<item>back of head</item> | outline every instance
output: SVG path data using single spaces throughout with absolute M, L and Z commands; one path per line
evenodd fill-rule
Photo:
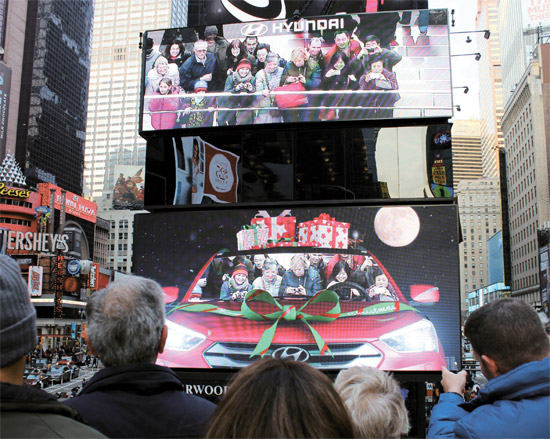
M 409 427 L 408 415 L 403 397 L 396 381 L 390 374 L 371 367 L 361 367 L 357 366 L 341 371 L 338 375 L 335 382 L 335 388 L 341 396 L 351 415 L 355 428 L 355 436 L 361 438 L 399 438 L 408 431 Z
M 5 255 L 0 255 L 0 368 L 7 367 L 15 363 L 36 347 L 37 340 L 36 313 L 31 303 L 26 284 L 21 275 L 19 266 L 15 260 Z
M 549 339 L 534 308 L 523 300 L 510 298 L 506 298 L 491 302 L 474 311 L 467 319 L 464 330 L 465 335 L 469 340 L 474 351 L 479 355 L 486 355 L 496 361 L 504 373 L 528 362 L 539 361 L 550 354 L 550 344 Z
M 257 361 L 239 372 L 235 377 L 213 416 L 207 437 L 212 438 L 266 438 L 343 438 L 353 437 L 353 427 L 348 413 L 341 399 L 334 389 L 331 380 L 321 372 L 304 363 L 272 358 Z
M 159 284 L 152 280 L 137 276 L 132 276 L 110 283 L 105 289 L 92 294 L 90 298 L 86 309 L 88 325 L 87 331 L 90 342 L 105 366 L 111 366 L 141 363 L 154 363 L 158 353 L 161 336 L 165 320 L 164 301 L 164 294 Z

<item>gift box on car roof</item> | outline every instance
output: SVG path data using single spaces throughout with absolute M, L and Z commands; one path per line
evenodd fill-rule
M 319 247 L 324 248 L 328 248 L 347 249 L 349 242 L 349 230 L 350 224 L 338 221 L 326 214 L 322 214 L 312 220 L 301 223 L 299 225 L 298 237 L 300 242 L 310 242 Z
M 257 225 L 261 227 L 266 227 L 268 230 L 268 239 L 274 242 L 285 240 L 295 241 L 296 227 L 296 217 L 291 216 L 291 210 L 285 210 L 275 217 L 270 217 L 267 211 L 259 211 L 251 221 L 252 226 Z

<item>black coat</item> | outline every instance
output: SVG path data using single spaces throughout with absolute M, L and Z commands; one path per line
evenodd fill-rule
M 85 420 L 107 436 L 113 438 L 137 438 L 200 437 L 205 435 L 206 425 L 215 409 L 215 404 L 196 396 L 186 394 L 181 383 L 175 374 L 168 368 L 151 364 L 135 364 L 133 365 L 108 367 L 96 373 L 89 381 L 77 397 L 68 400 L 64 403 L 78 410 Z

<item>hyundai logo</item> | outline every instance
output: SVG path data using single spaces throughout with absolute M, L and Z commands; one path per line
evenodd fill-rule
M 305 362 L 309 359 L 310 355 L 308 351 L 302 348 L 298 347 L 283 347 L 273 350 L 272 357 L 276 358 L 285 359 L 290 359 L 296 361 Z
M 260 36 L 266 33 L 268 29 L 266 25 L 262 23 L 251 23 L 246 25 L 241 28 L 241 34 L 245 36 Z

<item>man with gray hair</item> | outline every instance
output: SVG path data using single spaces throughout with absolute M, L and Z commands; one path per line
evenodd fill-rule
M 68 400 L 66 404 L 79 410 L 86 421 L 109 437 L 198 437 L 203 435 L 208 421 L 215 408 L 214 404 L 201 398 L 186 394 L 177 376 L 168 368 L 154 364 L 159 353 L 163 352 L 169 331 L 165 323 L 164 298 L 160 285 L 152 280 L 136 276 L 131 276 L 109 284 L 106 289 L 93 293 L 88 302 L 86 310 L 88 326 L 83 336 L 91 352 L 98 356 L 106 367 L 91 378 L 78 397 Z
M 77 411 L 58 402 L 54 396 L 39 389 L 28 387 L 23 384 L 23 375 L 27 354 L 35 348 L 37 343 L 36 312 L 30 301 L 25 281 L 21 276 L 18 264 L 10 256 L 0 255 L 0 428 L 0 438 L 45 438 L 49 437 L 70 438 L 101 438 L 106 436 L 82 423 L 82 419 Z

